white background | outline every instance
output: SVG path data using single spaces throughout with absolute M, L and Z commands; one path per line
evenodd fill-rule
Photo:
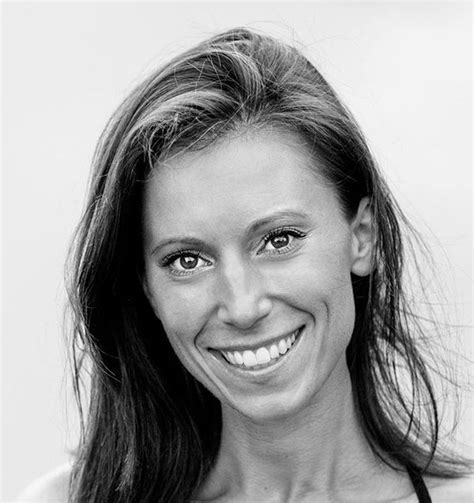
M 472 239 L 471 8 L 469 3 L 284 3 L 63 3 L 3 4 L 3 114 L 3 191 L 2 448 L 3 500 L 10 501 L 29 481 L 67 460 L 67 449 L 73 447 L 78 432 L 67 373 L 61 322 L 64 301 L 63 266 L 69 240 L 80 215 L 93 149 L 105 122 L 129 89 L 153 66 L 218 31 L 242 24 L 300 43 L 356 115 L 400 203 L 431 244 L 437 264 L 435 279 L 441 284 L 446 297 L 444 307 L 456 325 L 461 352 L 472 355 Z M 472 413 L 461 421 L 461 438 L 470 438 Z

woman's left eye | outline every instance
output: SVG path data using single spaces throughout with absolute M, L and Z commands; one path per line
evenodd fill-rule
M 273 231 L 264 237 L 264 245 L 260 249 L 258 253 L 261 253 L 265 251 L 268 251 L 272 253 L 283 253 L 290 250 L 294 247 L 296 239 L 305 237 L 306 234 L 296 230 L 297 229 L 282 229 Z

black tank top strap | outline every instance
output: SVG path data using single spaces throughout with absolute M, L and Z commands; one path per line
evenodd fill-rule
M 432 503 L 432 501 L 427 488 L 423 479 L 419 471 L 407 465 L 407 471 L 409 475 L 415 490 L 416 495 L 417 495 L 419 503 Z

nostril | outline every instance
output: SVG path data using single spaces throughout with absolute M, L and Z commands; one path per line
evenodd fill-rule
M 271 312 L 272 308 L 272 303 L 270 299 L 266 297 L 260 300 L 260 304 L 259 308 L 261 316 L 265 316 L 269 314 Z
M 218 309 L 218 317 L 222 322 L 233 325 L 241 329 L 246 329 L 250 328 L 256 323 L 270 313 L 272 309 L 272 303 L 270 299 L 266 298 L 257 299 L 250 300 L 250 299 L 235 301 L 231 303 L 223 303 Z

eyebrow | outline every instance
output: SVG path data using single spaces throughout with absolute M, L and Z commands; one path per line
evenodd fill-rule
M 176 236 L 159 242 L 157 246 L 155 246 L 151 253 L 152 256 L 158 251 L 163 248 L 169 245 L 180 243 L 185 244 L 191 247 L 201 247 L 205 245 L 203 241 L 199 239 L 186 236 Z
M 250 225 L 247 229 L 247 234 L 252 234 L 258 232 L 262 228 L 267 226 L 273 223 L 278 220 L 286 219 L 305 218 L 309 218 L 307 214 L 302 212 L 291 210 L 281 210 L 283 211 L 278 211 L 267 216 L 257 220 L 250 224 Z
M 247 235 L 254 234 L 263 228 L 273 223 L 278 220 L 287 219 L 304 218 L 308 218 L 308 214 L 291 210 L 282 210 L 261 218 L 253 222 L 247 227 L 246 232 Z M 153 255 L 161 249 L 169 245 L 180 243 L 192 247 L 205 247 L 206 243 L 200 239 L 188 236 L 174 236 L 159 242 L 152 250 L 151 255 Z

